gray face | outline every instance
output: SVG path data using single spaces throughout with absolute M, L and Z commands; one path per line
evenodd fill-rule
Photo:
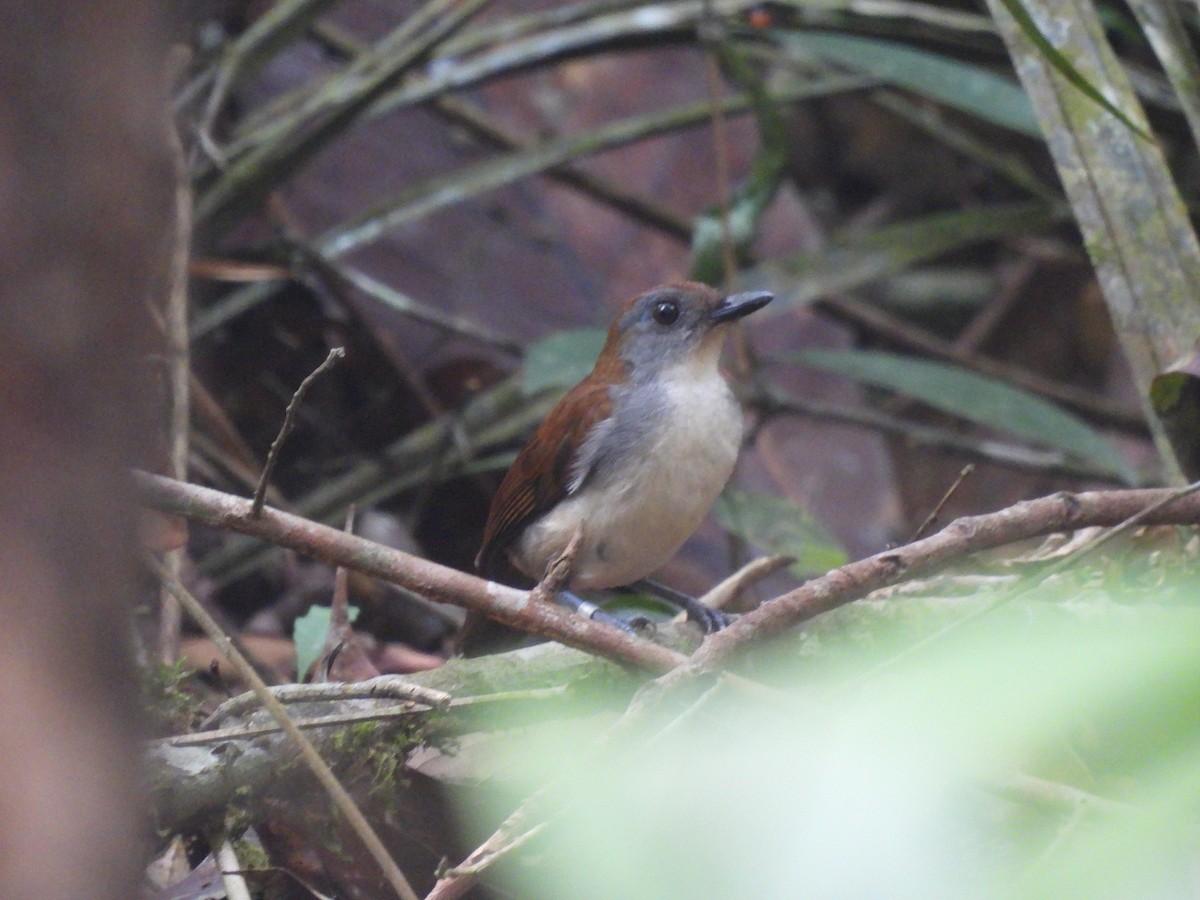
M 698 345 L 715 325 L 709 316 L 721 301 L 715 293 L 710 297 L 698 292 L 671 288 L 666 288 L 650 292 L 638 298 L 618 321 L 622 352 L 636 378 L 640 378 L 669 366 Z

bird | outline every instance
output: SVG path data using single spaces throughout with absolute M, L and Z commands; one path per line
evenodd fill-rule
M 493 498 L 475 565 L 484 577 L 512 582 L 514 572 L 537 583 L 578 535 L 563 591 L 556 599 L 582 613 L 629 630 L 627 626 L 578 596 L 579 592 L 641 584 L 672 557 L 700 525 L 733 472 L 743 436 L 743 413 L 718 365 L 728 325 L 769 304 L 774 295 L 761 291 L 725 295 L 706 285 L 687 281 L 662 285 L 632 298 L 615 315 L 593 370 L 560 400 L 516 457 Z M 725 619 L 692 598 L 669 590 L 667 594 L 708 632 L 723 626 Z

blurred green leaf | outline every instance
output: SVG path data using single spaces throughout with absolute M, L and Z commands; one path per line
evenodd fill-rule
M 1200 625 L 1194 607 L 1129 608 L 1099 599 L 1082 605 L 1068 586 L 1050 584 L 1036 601 L 1000 608 L 881 676 L 869 674 L 890 648 L 878 640 L 848 639 L 859 669 L 828 671 L 821 653 L 807 655 L 774 676 L 760 668 L 754 674 L 805 700 L 791 705 L 780 695 L 754 695 L 730 681 L 707 680 L 703 701 L 641 728 L 652 740 L 623 744 L 595 720 L 556 723 L 540 731 L 509 731 L 490 761 L 526 793 L 544 785 L 554 800 L 530 820 L 548 824 L 499 875 L 514 896 L 582 898 L 741 897 L 1036 898 L 1192 897 L 1200 786 Z M 462 812 L 495 823 L 512 811 L 510 793 L 489 809 L 472 795 Z M 988 603 L 996 598 L 977 582 L 973 601 Z M 826 634 L 811 643 L 822 645 L 838 638 Z
M 789 358 L 802 365 L 848 376 L 860 381 L 905 394 L 928 405 L 976 423 L 1059 449 L 1079 459 L 1088 461 L 1132 484 L 1135 474 L 1112 446 L 1082 420 L 1037 396 L 995 380 L 953 366 L 879 352 L 813 350 Z
M 331 610 L 329 606 L 313 605 L 305 614 L 295 620 L 293 628 L 293 639 L 295 647 L 297 664 L 297 678 L 301 679 L 319 657 L 328 633 L 331 617 Z M 359 616 L 359 607 L 348 606 L 348 617 L 352 624 Z
M 1041 132 L 1028 98 L 1017 83 L 984 68 L 959 60 L 888 41 L 849 35 L 822 32 L 782 33 L 776 35 L 786 50 L 816 56 L 861 71 L 868 72 L 898 87 L 915 92 L 996 124 L 1035 138 L 1041 138 Z
M 770 553 L 794 557 L 796 561 L 789 569 L 801 579 L 838 567 L 848 561 L 848 556 L 835 539 L 815 517 L 794 502 L 783 498 L 729 489 L 718 499 L 714 509 L 715 515 L 723 527 L 752 544 Z
M 555 333 L 533 344 L 527 351 L 523 373 L 522 390 L 530 396 L 549 389 L 569 389 L 589 374 L 604 344 L 607 331 L 596 328 L 582 328 Z

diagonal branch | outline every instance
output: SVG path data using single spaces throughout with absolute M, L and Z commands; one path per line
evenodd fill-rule
M 165 588 L 171 592 L 244 679 L 250 684 L 253 691 L 294 744 L 303 760 L 375 860 L 397 895 L 405 900 L 417 900 L 415 893 L 378 835 L 327 763 L 299 728 L 249 663 L 233 645 L 220 627 L 174 575 L 154 557 L 147 555 L 147 562 L 160 578 Z
M 259 517 L 253 517 L 249 501 L 213 490 L 135 471 L 133 482 L 143 504 L 212 525 L 257 537 L 330 564 L 343 566 L 414 591 L 426 598 L 468 608 L 511 627 L 580 648 L 631 667 L 661 673 L 670 670 L 686 659 L 679 653 L 600 623 L 569 614 L 550 604 L 532 601 L 528 593 L 484 580 L 296 516 L 265 507 Z
M 1048 534 L 1096 526 L 1118 526 L 1137 515 L 1141 524 L 1200 524 L 1200 494 L 1183 494 L 1166 488 L 1076 493 L 1061 492 L 1021 503 L 993 513 L 959 518 L 932 536 L 898 548 L 887 550 L 836 569 L 768 602 L 707 639 L 691 660 L 691 669 L 718 669 L 753 643 L 860 598 L 872 591 L 922 574 L 965 555 Z

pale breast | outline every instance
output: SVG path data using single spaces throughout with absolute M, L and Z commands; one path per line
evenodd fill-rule
M 621 586 L 647 576 L 662 566 L 698 527 L 729 478 L 735 463 L 742 435 L 741 411 L 715 366 L 707 372 L 663 380 L 670 386 L 647 402 L 630 404 L 628 415 L 638 417 L 637 423 L 623 422 L 619 439 L 636 446 L 527 530 L 517 549 L 518 564 L 536 578 L 562 551 L 579 526 L 584 528 L 584 547 L 576 561 L 572 586 L 578 589 Z

